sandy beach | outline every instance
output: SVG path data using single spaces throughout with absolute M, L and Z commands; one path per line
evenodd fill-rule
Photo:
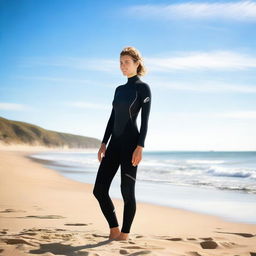
M 256 256 L 256 225 L 225 221 L 218 217 L 167 207 L 144 203 L 137 203 L 137 209 L 128 241 L 117 241 L 108 239 L 109 229 L 106 221 L 100 209 L 98 202 L 92 193 L 93 185 L 71 180 L 37 162 L 30 160 L 27 156 L 36 152 L 49 149 L 33 147 L 8 147 L 1 146 L 0 153 L 0 255 L 65 255 L 76 256 L 134 255 L 207 256 L 227 255 L 238 256 Z M 122 222 L 123 208 L 123 200 L 113 199 L 120 226 Z

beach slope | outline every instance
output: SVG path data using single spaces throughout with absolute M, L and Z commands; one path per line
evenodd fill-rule
M 27 158 L 28 155 L 37 152 L 32 147 L 25 150 L 5 150 L 3 146 L 0 150 L 0 255 L 64 255 L 93 256 L 134 255 L 207 256 L 227 255 L 256 256 L 256 225 L 223 221 L 218 217 L 167 207 L 137 202 L 137 209 L 131 230 L 129 241 L 120 241 L 108 240 L 109 231 L 107 223 L 100 209 L 98 202 L 92 193 L 93 185 L 71 180 L 62 176 L 57 172 Z M 120 227 L 122 223 L 123 209 L 123 201 L 113 198 Z

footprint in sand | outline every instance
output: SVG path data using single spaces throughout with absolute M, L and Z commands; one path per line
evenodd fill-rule
M 210 237 L 205 237 L 207 238 L 198 238 L 205 241 L 209 241 L 210 239 L 210 241 L 214 240 Z
M 138 251 L 138 252 L 131 253 L 127 250 L 122 249 L 119 251 L 119 255 L 120 254 L 124 255 L 129 254 L 129 256 L 131 256 L 144 255 L 149 254 L 153 252 L 149 250 Z
M 238 244 L 231 242 L 219 242 L 219 245 L 218 243 L 214 241 L 212 237 L 206 237 L 204 238 L 198 238 L 204 242 L 200 242 L 200 246 L 204 249 L 216 249 L 220 245 L 226 248 L 231 248 L 235 246 L 236 245 Z M 191 255 L 197 255 L 196 253 L 198 252 L 189 252 L 193 254 Z M 195 238 L 194 240 L 196 240 Z
M 63 234 L 56 234 L 56 233 L 51 235 L 49 234 L 44 234 L 40 236 L 44 239 L 51 239 L 49 240 L 54 239 L 58 239 L 67 240 L 71 240 L 72 237 L 73 239 L 73 234 L 69 233 Z
M 33 246 L 34 246 L 36 245 L 32 243 L 25 240 L 26 239 L 18 238 L 2 238 L 1 240 L 8 244 L 25 244 Z
M 218 245 L 215 241 L 204 241 L 200 243 L 200 244 L 203 249 L 215 249 L 219 246 Z
M 166 238 L 166 240 L 173 241 L 182 241 L 184 239 L 180 238 Z
M 150 254 L 153 252 L 149 250 L 145 250 L 143 251 L 136 252 L 129 254 L 129 256 L 133 256 L 142 255 Z
M 59 215 L 44 215 L 40 216 L 34 215 L 28 215 L 30 216 L 20 217 L 17 218 L 32 218 L 47 219 L 56 219 L 67 218 Z
M 165 237 L 158 237 L 158 238 L 171 241 L 183 241 L 183 239 L 181 238 L 174 238 L 163 236 Z
M 39 234 L 43 232 L 46 233 L 56 233 L 56 231 L 68 231 L 65 229 L 58 228 L 51 230 L 52 229 L 42 228 L 40 229 L 36 228 L 33 228 L 29 229 L 22 229 L 24 230 L 19 233 L 22 235 L 29 235 L 34 236 Z
M 38 234 L 39 233 L 35 232 L 37 230 L 29 229 L 22 229 L 24 230 L 20 232 L 20 235 L 25 235 L 34 236 Z
M 119 254 L 126 255 L 124 254 L 129 254 L 129 251 L 122 249 L 119 251 Z
M 95 234 L 91 234 L 93 235 L 91 236 L 98 237 L 108 238 L 108 236 Z
M 29 229 L 23 229 L 23 232 L 31 231 L 34 232 L 39 231 L 37 232 L 41 231 L 39 232 L 43 231 L 48 232 L 53 232 L 55 231 L 45 228 L 33 228 Z
M 10 209 L 6 209 L 2 211 L 0 211 L 0 213 L 5 213 L 18 212 L 27 212 L 23 210 L 20 210 Z
M 226 248 L 231 248 L 235 246 L 236 245 L 238 244 L 231 242 L 220 242 L 220 246 L 221 245 Z
M 19 234 L 24 235 L 34 236 L 38 234 L 39 233 L 33 232 L 22 232 Z
M 204 249 L 214 249 L 218 247 L 218 244 L 214 241 L 213 240 L 211 237 L 207 237 L 203 238 L 198 238 L 201 240 L 205 240 L 202 242 L 200 242 L 200 246 Z M 183 241 L 183 239 L 181 238 L 164 238 L 165 240 L 174 241 Z M 197 241 L 197 239 L 195 238 L 187 238 L 188 241 Z M 193 254 L 191 255 L 198 255 L 198 253 L 196 252 L 189 252 Z
M 255 235 L 248 233 L 239 233 L 231 232 L 227 232 L 221 231 L 223 232 L 218 231 L 215 233 L 219 233 L 232 234 L 237 235 L 248 238 L 256 236 L 256 235 Z
M 91 224 L 92 223 L 87 224 L 83 223 L 67 223 L 64 225 L 71 226 L 86 226 Z
M 7 234 L 8 232 L 7 233 L 8 229 L 2 229 L 2 231 L 0 231 L 0 234 Z
M 189 252 L 188 251 L 188 255 L 193 256 L 203 256 L 197 252 L 193 251 Z

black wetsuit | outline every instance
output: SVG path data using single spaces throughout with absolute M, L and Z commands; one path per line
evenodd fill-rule
M 132 155 L 137 145 L 144 147 L 145 140 L 147 132 L 149 115 L 151 104 L 151 91 L 149 85 L 141 81 L 138 75 L 129 77 L 126 84 L 118 86 L 115 91 L 114 98 L 112 102 L 112 110 L 110 115 L 102 142 L 103 143 L 108 144 L 107 143 L 111 134 L 112 135 L 104 156 L 101 161 L 98 171 L 93 191 L 93 193 L 99 202 L 102 211 L 108 222 L 110 228 L 119 226 L 112 201 L 109 196 L 109 191 L 110 185 L 118 169 L 119 165 L 121 165 L 121 191 L 124 201 L 123 224 L 121 232 L 128 233 L 130 232 L 131 225 L 135 215 L 136 210 L 135 189 L 137 166 L 132 166 Z M 141 123 L 140 132 L 138 129 L 136 119 L 141 108 Z

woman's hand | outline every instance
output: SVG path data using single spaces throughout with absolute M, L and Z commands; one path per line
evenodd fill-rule
M 133 166 L 137 166 L 141 160 L 142 158 L 142 153 L 143 147 L 138 145 L 134 151 L 132 157 L 132 164 Z
M 100 148 L 98 152 L 98 159 L 101 163 L 102 157 L 102 153 L 104 158 L 105 155 L 106 147 L 105 143 L 102 143 Z

